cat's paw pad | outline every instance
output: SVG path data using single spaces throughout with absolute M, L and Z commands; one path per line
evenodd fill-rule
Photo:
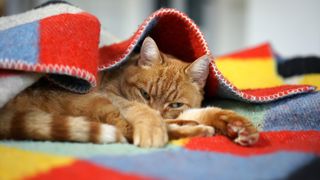
M 247 121 L 243 119 L 240 119 L 229 122 L 227 125 L 227 129 L 228 133 L 231 137 L 234 137 L 234 142 L 235 142 L 243 146 L 247 146 L 252 145 L 257 142 L 259 138 L 259 134 L 255 127 L 248 121 Z

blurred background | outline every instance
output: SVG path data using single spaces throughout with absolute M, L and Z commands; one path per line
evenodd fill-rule
M 84 10 L 93 14 L 99 18 L 102 24 L 102 28 L 109 32 L 121 40 L 128 38 L 137 30 L 138 25 L 154 11 L 163 7 L 170 7 L 175 8 L 188 14 L 198 25 L 204 34 L 211 50 L 217 56 L 248 47 L 257 45 L 264 42 L 270 42 L 275 50 L 281 55 L 285 57 L 292 57 L 298 55 L 315 55 L 320 56 L 320 0 L 115 0 L 68 0 L 66 1 L 77 6 Z M 0 15 L 10 15 L 26 11 L 46 1 L 44 0 L 0 0 Z

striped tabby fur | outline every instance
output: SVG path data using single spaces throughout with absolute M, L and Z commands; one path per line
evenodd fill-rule
M 183 62 L 171 56 L 160 52 L 152 38 L 148 37 L 144 40 L 140 53 L 133 56 L 120 68 L 106 72 L 100 74 L 100 82 L 98 87 L 88 94 L 76 94 L 65 91 L 44 80 L 28 88 L 3 107 L 0 114 L 0 139 L 27 139 L 61 141 L 70 141 L 104 143 L 132 141 L 136 145 L 144 147 L 162 147 L 168 140 L 167 126 L 162 118 L 176 118 L 183 110 L 194 107 L 200 107 L 203 96 L 203 89 L 208 73 L 208 67 L 209 59 L 205 56 L 200 58 L 192 64 Z
M 140 53 L 133 56 L 120 68 L 101 73 L 99 78 L 100 84 L 93 91 L 86 94 L 77 94 L 66 91 L 57 87 L 45 79 L 41 80 L 21 93 L 7 104 L 0 111 L 0 139 L 26 139 L 60 141 L 68 141 L 102 143 L 125 142 L 133 142 L 136 146 L 147 147 L 162 147 L 171 139 L 194 136 L 211 136 L 216 131 L 234 138 L 234 133 L 239 133 L 245 130 L 252 134 L 256 134 L 255 128 L 244 118 L 229 112 L 225 113 L 222 109 L 213 108 L 201 111 L 197 110 L 190 115 L 189 111 L 183 112 L 188 109 L 200 107 L 203 96 L 203 89 L 208 75 L 209 59 L 206 55 L 189 64 L 174 57 L 160 52 L 155 42 L 149 36 L 143 42 Z M 256 141 L 255 135 L 248 138 L 241 138 L 242 142 L 251 144 Z M 240 121 L 245 127 L 232 126 L 233 120 Z

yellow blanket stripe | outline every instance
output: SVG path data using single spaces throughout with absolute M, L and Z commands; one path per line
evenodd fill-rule
M 25 177 L 35 175 L 49 170 L 55 167 L 65 166 L 70 164 L 75 161 L 72 158 L 60 156 L 49 155 L 42 153 L 25 151 L 6 146 L 0 145 L 0 179 L 2 180 L 21 179 Z
M 189 142 L 190 140 L 190 138 L 181 138 L 183 139 L 174 140 L 170 141 L 170 144 L 178 146 L 183 146 Z
M 218 68 L 227 79 L 237 87 L 240 89 L 248 89 L 265 88 L 277 86 L 283 84 L 283 80 L 277 73 L 275 62 L 271 59 L 263 59 L 259 58 L 255 59 L 254 58 L 250 59 L 235 59 L 229 58 L 219 59 L 216 60 L 216 64 Z
M 307 74 L 303 75 L 303 76 L 300 82 L 298 83 L 301 84 L 307 84 L 311 85 L 316 86 L 318 91 L 320 90 L 320 74 Z

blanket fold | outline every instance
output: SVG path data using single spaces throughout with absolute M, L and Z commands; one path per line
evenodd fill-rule
M 118 66 L 125 62 L 132 53 L 139 51 L 142 40 L 147 36 L 151 36 L 157 43 L 161 51 L 171 54 L 185 61 L 190 62 L 205 54 L 211 54 L 204 37 L 199 29 L 192 20 L 188 18 L 185 14 L 173 9 L 160 9 L 147 18 L 138 29 L 133 36 L 126 40 L 118 43 L 103 47 L 100 50 L 100 58 L 99 69 L 102 70 Z M 216 65 L 215 59 L 212 56 L 212 61 L 210 65 L 210 73 L 207 80 L 206 93 L 207 97 L 217 96 L 249 102 L 259 103 L 272 101 L 293 95 L 313 91 L 316 87 L 305 85 L 283 85 L 283 84 L 273 87 L 254 89 L 242 90 L 228 80 L 224 73 L 221 73 L 220 69 Z M 274 60 L 271 46 L 267 44 L 260 47 L 256 47 L 235 53 L 228 56 L 230 58 L 235 58 L 240 57 L 245 58 L 257 56 L 258 57 L 266 57 Z M 232 74 L 237 74 L 237 68 Z M 251 76 L 255 76 L 255 74 L 250 74 Z M 263 69 L 265 67 L 259 67 Z
M 100 26 L 99 21 L 93 16 L 69 4 L 63 3 L 48 3 L 40 7 L 21 14 L 0 18 L 0 60 L 1 76 L 0 81 L 10 83 L 6 77 L 9 76 L 12 78 L 12 73 L 8 75 L 5 70 L 11 70 L 11 72 L 21 71 L 46 75 L 49 79 L 63 87 L 72 91 L 83 93 L 88 91 L 96 85 L 97 72 L 118 66 L 125 62 L 132 53 L 139 51 L 142 41 L 146 36 L 150 36 L 157 42 L 159 49 L 166 53 L 171 54 L 185 61 L 190 62 L 205 54 L 211 55 L 210 51 L 203 35 L 195 23 L 184 14 L 174 9 L 160 9 L 147 18 L 137 30 L 132 37 L 124 41 L 99 48 Z M 217 96 L 234 99 L 242 101 L 258 103 L 268 102 L 292 95 L 304 93 L 314 90 L 314 87 L 305 85 L 291 85 L 254 89 L 242 90 L 233 83 L 219 70 L 213 57 L 211 56 L 210 73 L 207 80 L 206 93 L 207 97 Z M 255 48 L 231 55 L 230 57 L 242 56 L 246 54 L 267 56 L 272 57 L 272 51 L 269 45 L 262 48 Z M 4 93 L 9 90 L 2 90 L 0 106 L 4 105 L 14 94 Z M 24 85 L 18 84 L 15 89 L 16 94 L 32 83 L 27 83 Z M 36 82 L 37 77 L 31 82 Z M 8 86 L 10 91 L 13 88 Z M 232 74 L 237 74 L 237 70 Z
M 21 78 L 22 72 L 36 73 L 39 75 L 46 75 L 53 81 L 66 88 L 76 92 L 86 92 L 92 87 L 96 85 L 98 50 L 100 24 L 96 17 L 68 4 L 62 3 L 48 4 L 21 14 L 0 18 L 0 84 L 5 83 L 10 84 L 16 81 L 11 79 Z M 8 89 L 1 91 L 0 107 L 8 101 L 13 96 L 5 92 L 16 92 L 16 94 L 31 84 L 31 82 L 27 84 L 21 83 L 14 86 L 6 86 Z M 64 78 L 66 75 L 72 78 Z M 39 78 L 37 77 L 32 82 L 34 82 Z

